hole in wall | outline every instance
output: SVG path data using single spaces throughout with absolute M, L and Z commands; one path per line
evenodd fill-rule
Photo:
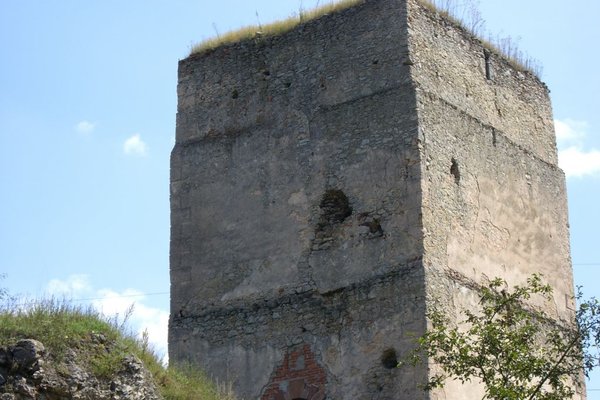
M 322 89 L 326 89 L 326 81 L 324 77 L 321 77 L 320 80 L 320 88 Z
M 460 174 L 459 165 L 456 159 L 454 158 L 452 158 L 451 163 L 450 172 L 454 177 L 455 183 L 458 185 L 460 182 Z
M 392 348 L 388 348 L 382 353 L 381 360 L 382 365 L 387 369 L 392 369 L 397 367 L 398 363 L 397 355 L 396 350 Z
M 337 225 L 341 224 L 344 220 L 352 214 L 352 210 L 347 197 L 344 192 L 338 189 L 328 189 L 323 195 L 319 204 L 320 210 L 320 216 L 315 231 L 315 239 L 313 243 L 313 249 L 317 250 L 329 248 L 334 240 L 335 234 L 337 230 Z
M 379 61 L 378 59 L 374 59 L 372 62 L 373 65 L 376 65 L 380 62 Z
M 381 236 L 383 234 L 383 230 L 380 223 L 380 219 L 375 218 L 371 221 L 363 223 L 365 227 L 366 225 L 369 229 L 369 233 L 373 235 Z
M 371 216 L 370 213 L 362 213 L 358 216 L 358 220 L 360 225 L 368 228 L 368 232 L 360 235 L 370 238 L 375 238 L 382 237 L 384 233 L 383 229 L 381 225 L 381 221 L 380 218 Z
M 497 134 L 495 129 L 493 127 L 492 129 L 492 142 L 493 146 L 496 146 L 497 144 Z
M 352 214 L 352 209 L 350 206 L 349 201 L 344 192 L 338 189 L 328 189 L 322 197 L 320 204 L 321 212 L 320 224 L 332 225 L 341 223 L 349 216 Z
M 233 99 L 237 99 L 239 97 L 239 93 L 237 89 L 235 89 L 232 91 L 231 98 Z

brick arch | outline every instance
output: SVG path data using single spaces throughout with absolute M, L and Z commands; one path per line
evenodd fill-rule
M 308 343 L 299 347 L 288 351 L 285 355 L 283 360 L 274 371 L 268 384 L 260 400 L 324 400 L 325 396 L 326 374 L 324 369 L 320 366 Z

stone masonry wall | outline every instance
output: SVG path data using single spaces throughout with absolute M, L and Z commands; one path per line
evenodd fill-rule
M 172 271 L 178 297 L 200 304 L 209 304 L 227 294 L 228 299 L 257 293 L 256 283 L 260 283 L 260 291 L 302 286 L 306 283 L 306 274 L 297 265 L 300 258 L 313 257 L 321 290 L 334 289 L 373 271 L 354 265 L 353 248 L 360 247 L 360 257 L 378 258 L 383 240 L 368 240 L 371 223 L 392 226 L 380 237 L 399 236 L 395 244 L 387 248 L 388 256 L 401 261 L 418 255 L 420 230 L 418 187 L 419 164 L 415 137 L 416 119 L 413 93 L 404 61 L 407 46 L 402 41 L 402 25 L 395 14 L 383 19 L 374 16 L 386 3 L 379 1 L 309 25 L 298 31 L 260 43 L 246 43 L 219 49 L 212 53 L 182 61 L 180 69 L 177 143 L 172 156 Z M 311 250 L 321 243 L 313 243 L 316 225 L 320 223 L 322 198 L 329 189 L 343 191 L 353 209 L 352 218 L 343 221 L 350 226 L 342 234 L 354 239 L 345 256 L 349 261 L 345 273 L 330 277 L 327 270 L 316 266 L 324 260 Z M 203 284 L 201 297 L 193 294 L 199 290 L 194 274 L 200 274 Z M 362 26 L 361 19 L 378 20 L 373 26 Z M 224 242 L 228 243 L 228 254 L 218 254 Z M 184 306 L 175 299 L 173 306 L 176 313 Z M 339 246 L 333 244 L 328 248 L 334 253 Z M 201 262 L 201 268 L 192 268 L 195 262 Z
M 477 282 L 498 276 L 505 277 L 510 284 L 522 283 L 534 272 L 542 273 L 555 290 L 556 308 L 551 314 L 567 318 L 571 315 L 573 286 L 570 262 L 565 182 L 564 175 L 557 165 L 557 156 L 549 96 L 545 85 L 531 74 L 519 72 L 497 57 L 492 78 L 486 79 L 484 51 L 480 42 L 421 6 L 418 1 L 411 0 L 411 55 L 418 96 L 419 126 L 423 152 L 423 193 L 424 225 L 426 229 L 425 251 L 431 263 L 450 268 Z M 499 101 L 493 93 L 501 93 L 509 102 L 499 102 L 497 110 L 490 110 L 489 101 Z M 439 72 L 431 72 L 431 65 L 437 65 Z M 444 88 L 451 81 L 452 87 Z
M 424 262 L 428 300 L 436 299 L 447 305 L 449 312 L 459 318 L 458 309 L 476 309 L 478 300 L 474 289 L 496 277 L 502 277 L 511 286 L 524 283 L 532 273 L 541 273 L 554 290 L 554 301 L 550 304 L 532 304 L 545 307 L 547 313 L 564 322 L 572 321 L 574 309 L 572 272 L 570 258 L 565 179 L 558 165 L 550 101 L 546 86 L 531 74 L 518 71 L 497 55 L 491 55 L 491 76 L 486 76 L 486 52 L 481 42 L 414 0 L 409 0 L 410 57 L 413 64 L 412 72 L 416 85 L 423 167 L 422 174 L 424 240 Z M 450 382 L 445 389 L 431 394 L 433 398 L 448 399 L 481 398 L 483 394 L 479 385 Z
M 564 174 L 559 170 L 548 90 L 536 77 L 516 70 L 496 55 L 487 56 L 481 42 L 415 0 L 366 0 L 351 8 L 307 23 L 283 35 L 226 45 L 179 62 L 177 133 L 171 160 L 171 317 L 169 331 L 169 356 L 175 362 L 192 361 L 221 381 L 231 382 L 242 399 L 448 399 L 481 398 L 481 387 L 450 383 L 445 391 L 426 393 L 417 386 L 427 378 L 427 368 L 394 368 L 426 327 L 427 299 L 441 298 L 452 312 L 475 305 L 477 285 L 499 275 L 512 284 L 521 284 L 531 273 L 542 272 L 555 289 L 555 302 L 549 314 L 565 320 L 572 316 L 572 287 Z
M 487 79 L 485 53 L 489 51 L 483 46 L 481 41 L 447 19 L 425 7 L 420 0 L 409 0 L 409 33 L 411 37 L 410 60 L 414 64 L 411 72 L 418 86 L 419 93 L 428 93 L 456 107 L 470 117 L 491 128 L 497 130 L 509 140 L 549 164 L 557 165 L 557 156 L 552 111 L 547 88 L 541 81 L 530 73 L 517 70 L 501 57 L 492 53 L 489 58 L 491 77 Z
M 171 288 L 170 359 L 196 362 L 221 381 L 231 381 L 242 398 L 255 399 L 272 392 L 277 369 L 291 351 L 307 346 L 326 376 L 322 389 L 327 399 L 425 399 L 417 384 L 425 379 L 425 371 L 400 372 L 390 367 L 390 360 L 405 353 L 425 325 L 423 277 L 421 259 L 420 173 L 415 94 L 408 72 L 405 6 L 397 0 L 376 0 L 314 21 L 279 37 L 239 43 L 181 61 L 179 69 L 177 135 L 171 166 Z M 278 381 L 287 384 L 304 377 L 290 376 Z
M 397 273 L 374 279 L 324 295 L 312 292 L 272 299 L 264 299 L 251 303 L 235 304 L 191 317 L 178 319 L 174 335 L 175 343 L 170 354 L 175 360 L 194 362 L 212 373 L 221 381 L 233 382 L 242 398 L 259 398 L 272 384 L 307 378 L 307 375 L 287 375 L 273 379 L 288 354 L 306 345 L 314 355 L 317 366 L 325 371 L 327 380 L 326 394 L 328 399 L 374 398 L 379 399 L 424 399 L 425 393 L 416 389 L 416 383 L 425 381 L 425 371 L 392 369 L 384 356 L 390 349 L 399 361 L 413 345 L 414 338 L 423 328 L 424 300 L 422 296 L 422 267 L 419 261 L 405 266 Z

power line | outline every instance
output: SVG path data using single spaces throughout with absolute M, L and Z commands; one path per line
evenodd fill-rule
M 108 296 L 100 297 L 87 298 L 77 299 L 67 299 L 65 300 L 73 302 L 86 301 L 101 300 L 117 298 L 131 298 L 136 297 L 157 296 L 162 295 L 169 294 L 169 292 L 153 292 L 151 293 L 141 293 L 125 295 Z
M 30 306 L 38 304 L 42 304 L 46 301 L 53 301 L 55 300 L 61 302 L 71 303 L 91 301 L 112 299 L 127 298 L 144 297 L 153 296 L 168 295 L 170 292 L 151 292 L 147 293 L 140 293 L 124 295 L 115 295 L 100 297 L 95 297 L 75 299 L 52 297 L 48 298 L 50 299 L 32 300 L 14 304 L 16 306 L 22 307 L 25 306 Z

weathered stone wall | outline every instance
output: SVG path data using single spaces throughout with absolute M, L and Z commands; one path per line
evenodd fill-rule
M 179 62 L 177 137 L 171 160 L 171 317 L 169 334 L 170 360 L 196 362 L 221 381 L 230 381 L 243 399 L 370 399 L 481 398 L 481 387 L 458 388 L 450 384 L 445 392 L 427 394 L 416 387 L 426 379 L 426 369 L 391 368 L 409 350 L 426 325 L 426 297 L 439 297 L 455 308 L 474 305 L 473 287 L 499 275 L 511 284 L 522 283 L 532 272 L 542 272 L 555 289 L 555 306 L 549 314 L 568 319 L 573 308 L 564 176 L 558 168 L 548 89 L 535 77 L 516 70 L 496 55 L 488 57 L 491 74 L 487 76 L 483 44 L 415 0 L 368 0 L 352 8 L 308 23 L 280 36 L 227 45 Z
M 257 43 L 246 43 L 219 49 L 212 53 L 182 61 L 180 68 L 177 143 L 172 156 L 173 283 L 181 297 L 199 304 L 208 304 L 225 296 L 232 298 L 307 284 L 306 275 L 297 260 L 312 258 L 321 290 L 331 290 L 377 272 L 363 267 L 360 258 L 378 259 L 385 246 L 386 258 L 401 262 L 418 256 L 420 231 L 418 185 L 419 163 L 415 137 L 416 127 L 414 95 L 404 61 L 406 48 L 398 9 L 386 19 L 378 17 L 386 3 L 379 1 L 319 20 L 289 34 Z M 344 221 L 348 228 L 335 231 L 346 238 L 343 266 L 337 256 L 331 257 L 341 270 L 331 276 L 332 268 L 319 266 L 328 260 L 320 255 L 338 252 L 341 243 L 326 244 L 327 237 L 313 240 L 322 215 L 321 202 L 328 189 L 343 191 L 352 209 L 352 217 Z M 377 219 L 385 234 L 370 233 L 369 223 L 377 224 Z M 193 296 L 198 290 L 194 273 L 204 282 L 201 296 Z M 373 26 L 362 26 L 365 19 L 378 20 Z M 186 305 L 174 301 L 175 312 Z M 392 247 L 385 238 L 397 237 Z M 222 254 L 223 243 L 227 243 L 227 254 Z M 330 251 L 316 253 L 321 247 Z M 202 268 L 193 268 L 198 261 Z
M 391 355 L 400 356 L 425 325 L 420 208 L 420 173 L 415 94 L 408 72 L 405 9 L 400 1 L 373 1 L 312 22 L 279 37 L 231 45 L 181 61 L 179 70 L 177 140 L 172 156 L 172 206 L 170 359 L 191 360 L 203 366 L 220 380 L 233 381 L 237 391 L 246 399 L 274 395 L 274 378 L 281 389 L 299 386 L 297 373 L 282 378 L 275 372 L 297 348 L 307 345 L 326 375 L 326 383 L 316 391 L 332 399 L 391 398 L 419 399 L 425 395 L 416 389 L 417 376 L 424 380 L 424 370 L 401 374 L 390 366 Z
M 550 313 L 565 318 L 571 315 L 573 286 L 570 262 L 565 182 L 564 175 L 557 165 L 557 156 L 549 96 L 546 86 L 531 74 L 517 71 L 503 60 L 493 55 L 492 78 L 486 79 L 484 49 L 479 41 L 422 6 L 415 0 L 411 0 L 410 24 L 411 42 L 410 54 L 414 63 L 413 74 L 416 83 L 423 162 L 423 220 L 426 231 L 425 242 L 426 264 L 450 268 L 479 283 L 501 275 L 511 284 L 523 283 L 532 273 L 541 273 L 554 288 L 556 308 Z
M 243 398 L 260 398 L 264 390 L 274 384 L 308 377 L 291 374 L 277 381 L 272 379 L 288 354 L 306 345 L 315 356 L 317 363 L 326 373 L 327 384 L 325 389 L 329 399 L 373 398 L 384 399 L 414 399 L 425 398 L 422 392 L 415 390 L 415 383 L 424 379 L 424 371 L 415 370 L 401 371 L 384 364 L 386 351 L 393 350 L 397 360 L 412 346 L 415 335 L 422 331 L 424 307 L 421 267 L 420 261 L 404 266 L 396 273 L 370 280 L 322 295 L 314 291 L 276 298 L 262 299 L 249 303 L 242 302 L 177 320 L 177 327 L 172 329 L 172 342 L 176 340 L 169 354 L 176 360 L 189 360 L 207 369 L 221 380 L 233 381 Z
M 564 321 L 572 321 L 574 306 L 572 272 L 570 258 L 565 181 L 564 175 L 557 165 L 557 154 L 549 95 L 546 86 L 530 73 L 520 72 L 503 59 L 493 54 L 489 56 L 491 74 L 486 74 L 486 50 L 480 41 L 424 6 L 418 0 L 409 0 L 409 50 L 417 96 L 422 167 L 422 188 L 424 239 L 424 263 L 428 299 L 438 299 L 448 305 L 450 312 L 477 307 L 478 298 L 473 290 L 496 277 L 503 277 L 510 286 L 524 283 L 534 273 L 541 273 L 554 290 L 554 302 L 534 305 L 544 307 L 548 314 Z M 443 390 L 431 394 L 433 399 L 482 398 L 482 389 L 475 384 L 465 385 L 450 381 Z
M 410 7 L 409 18 L 409 32 L 411 36 L 410 58 L 414 65 L 411 72 L 418 85 L 418 91 L 427 93 L 457 108 L 470 117 L 489 127 L 493 127 L 509 140 L 542 160 L 554 165 L 558 164 L 551 105 L 549 100 L 547 87 L 538 79 L 530 73 L 513 68 L 505 59 L 495 54 L 489 55 L 490 79 L 486 77 L 486 50 L 481 41 L 439 14 L 433 12 L 418 0 L 409 0 Z

